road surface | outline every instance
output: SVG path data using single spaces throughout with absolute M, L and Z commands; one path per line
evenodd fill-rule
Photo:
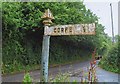
M 49 68 L 49 78 L 52 77 L 54 78 L 58 73 L 69 73 L 67 72 L 71 73 L 70 79 L 71 81 L 76 80 L 79 82 L 80 82 L 82 74 L 81 76 L 81 69 L 84 69 L 82 70 L 87 71 L 87 67 L 89 67 L 89 61 L 84 61 L 86 62 L 79 62 L 71 64 L 68 64 L 57 67 Z M 118 74 L 117 74 L 110 72 L 104 70 L 98 67 L 97 66 L 97 71 L 96 73 L 98 78 L 98 82 L 118 82 Z M 23 80 L 24 74 L 25 73 L 21 73 L 17 74 L 5 76 L 2 77 L 2 81 L 5 82 L 21 82 Z M 33 79 L 37 82 L 39 82 L 40 78 L 40 70 L 34 70 L 36 71 L 31 71 L 30 74 Z

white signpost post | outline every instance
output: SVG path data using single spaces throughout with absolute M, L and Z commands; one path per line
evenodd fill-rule
M 49 61 L 48 63 L 49 59 L 49 42 L 50 36 L 54 36 L 67 35 L 95 35 L 95 23 L 87 24 L 77 24 L 71 25 L 73 24 L 69 25 L 61 25 L 53 26 L 49 27 L 52 22 L 51 20 L 54 19 L 54 18 L 50 10 L 48 10 L 50 9 L 46 10 L 44 14 L 41 18 L 45 19 L 43 21 L 43 22 L 45 26 L 44 31 L 43 41 L 42 50 L 41 66 L 41 79 L 40 77 L 41 82 L 48 82 L 48 65 Z

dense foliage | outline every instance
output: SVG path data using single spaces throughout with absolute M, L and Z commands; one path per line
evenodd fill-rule
M 102 59 L 100 63 L 101 67 L 102 67 L 107 70 L 118 73 L 120 73 L 120 68 L 119 70 L 120 65 L 119 61 L 120 61 L 119 57 L 120 59 L 120 51 L 119 53 L 120 49 L 120 36 L 117 36 L 117 40 L 119 40 L 115 43 L 114 44 L 110 49 L 107 55 Z
M 44 10 L 49 8 L 52 12 L 55 18 L 52 25 L 64 24 L 68 24 L 89 23 L 96 23 L 96 35 L 87 36 L 63 36 L 51 37 L 50 54 L 50 63 L 62 62 L 63 61 L 68 60 L 77 59 L 82 56 L 87 56 L 92 54 L 89 53 L 92 53 L 93 49 L 96 48 L 98 54 L 103 54 L 107 51 L 109 40 L 108 36 L 104 33 L 104 27 L 100 24 L 98 22 L 98 17 L 94 14 L 88 9 L 86 9 L 85 4 L 84 6 L 82 2 L 76 2 L 72 3 L 68 2 L 53 2 L 49 3 L 45 2 L 17 2 L 13 3 L 7 2 L 3 2 L 2 5 L 2 32 L 3 48 L 3 53 L 2 51 L 3 57 L 3 73 L 18 71 L 28 66 L 32 66 L 40 64 L 41 51 L 43 32 L 43 26 L 41 17 L 44 11 Z

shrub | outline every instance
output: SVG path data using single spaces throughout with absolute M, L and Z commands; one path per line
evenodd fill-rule
M 32 84 L 32 79 L 29 73 L 26 73 L 23 80 L 23 84 Z
M 118 62 L 120 61 L 119 59 L 120 57 L 118 50 L 119 48 L 118 47 L 118 43 L 114 44 L 113 46 L 109 51 L 106 57 L 103 58 L 100 63 L 101 67 L 109 71 L 116 72 L 116 73 L 120 73 L 119 66 L 120 66 Z

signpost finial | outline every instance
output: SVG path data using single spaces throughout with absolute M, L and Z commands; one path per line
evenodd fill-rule
M 50 10 L 51 9 L 47 9 L 46 11 L 45 9 L 45 12 L 41 18 L 45 19 L 43 20 L 43 24 L 47 26 L 48 26 L 53 22 L 50 20 L 54 19 L 54 18 Z

